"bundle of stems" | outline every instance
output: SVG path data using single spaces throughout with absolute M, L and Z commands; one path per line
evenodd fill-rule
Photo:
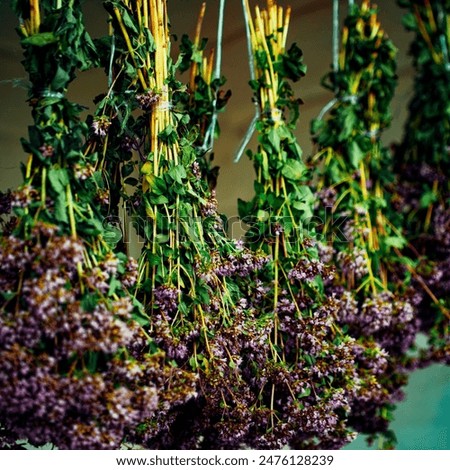
M 338 303 L 324 292 L 324 284 L 333 274 L 333 267 L 327 265 L 318 258 L 316 233 L 310 222 L 313 209 L 313 195 L 307 184 L 309 177 L 294 131 L 299 114 L 299 100 L 295 98 L 289 81 L 298 81 L 304 75 L 306 68 L 302 62 L 302 51 L 294 44 L 287 50 L 286 44 L 290 13 L 270 0 L 265 9 L 255 8 L 254 20 L 247 1 L 244 1 L 252 52 L 250 67 L 255 73 L 250 83 L 260 112 L 256 126 L 259 145 L 256 153 L 247 152 L 254 163 L 256 174 L 254 198 L 248 202 L 239 201 L 240 215 L 249 227 L 245 239 L 248 246 L 266 252 L 272 259 L 258 278 L 264 297 L 251 299 L 269 326 L 268 342 L 270 346 L 266 369 L 277 371 L 278 375 L 260 373 L 265 382 L 261 390 L 261 400 L 271 411 L 271 425 L 265 438 L 268 442 L 279 443 L 295 448 L 339 448 L 354 437 L 346 423 L 357 395 L 374 399 L 383 393 L 373 374 L 374 363 L 382 364 L 380 349 L 374 344 L 369 346 L 358 344 L 337 326 Z
M 0 422 L 6 428 L 8 440 L 2 439 L 2 447 L 14 446 L 15 438 L 26 439 L 35 446 L 50 442 L 60 448 L 75 449 L 117 449 L 123 440 L 130 436 L 141 421 L 153 415 L 158 403 L 158 392 L 170 375 L 176 391 L 179 386 L 183 389 L 181 396 L 192 395 L 191 376 L 168 366 L 152 340 L 136 321 L 140 314 L 139 305 L 128 295 L 137 278 L 136 262 L 119 253 L 115 255 L 104 237 L 100 199 L 104 193 L 102 176 L 97 170 L 98 161 L 96 153 L 85 153 L 84 146 L 88 128 L 79 118 L 82 107 L 68 100 L 65 94 L 77 71 L 91 68 L 97 60 L 93 43 L 85 31 L 80 4 L 77 0 L 40 2 L 33 0 L 29 2 L 13 2 L 14 9 L 21 21 L 18 29 L 25 57 L 24 64 L 30 79 L 30 101 L 34 123 L 29 130 L 29 140 L 23 140 L 23 147 L 29 154 L 22 185 L 12 195 L 13 224 L 2 235 L 0 242 L 0 309 L 0 360 L 2 367 L 0 378 Z
M 375 401 L 362 401 L 356 406 L 350 422 L 358 430 L 369 434 L 371 438 L 381 433 L 384 440 L 381 445 L 389 447 L 394 444 L 395 439 L 388 429 L 393 403 L 401 397 L 400 388 L 407 380 L 402 368 L 408 361 L 408 353 L 413 346 L 419 324 L 415 308 L 415 292 L 410 286 L 411 272 L 418 277 L 414 270 L 414 263 L 399 252 L 407 243 L 398 227 L 399 222 L 384 187 L 392 180 L 392 156 L 380 141 L 381 133 L 391 122 L 390 105 L 396 83 L 396 49 L 384 32 L 378 20 L 376 7 L 366 0 L 360 4 L 351 6 L 342 34 L 342 42 L 337 69 L 330 72 L 324 80 L 327 87 L 334 91 L 335 95 L 329 115 L 320 117 L 312 123 L 313 138 L 319 150 L 310 163 L 314 167 L 318 202 L 317 214 L 323 222 L 322 234 L 324 245 L 321 249 L 336 263 L 336 274 L 326 291 L 340 297 L 339 323 L 354 337 L 362 343 L 375 342 L 387 352 L 387 370 L 379 370 L 378 377 L 387 393 Z M 411 269 L 402 274 L 403 265 Z

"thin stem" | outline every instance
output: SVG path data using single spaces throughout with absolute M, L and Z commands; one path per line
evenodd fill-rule
M 77 239 L 76 223 L 75 218 L 73 204 L 73 198 L 70 184 L 68 184 L 66 188 L 66 194 L 68 209 L 69 219 L 71 230 L 72 238 Z

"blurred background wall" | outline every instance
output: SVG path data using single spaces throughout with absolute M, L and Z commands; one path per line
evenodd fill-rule
M 249 76 L 246 51 L 245 33 L 240 0 L 228 0 L 226 9 L 223 56 L 223 73 L 227 78 L 226 88 L 231 89 L 233 94 L 224 114 L 220 114 L 221 137 L 215 146 L 215 163 L 221 167 L 217 189 L 220 211 L 230 217 L 237 216 L 236 202 L 238 198 L 249 200 L 253 193 L 253 168 L 245 155 L 237 165 L 233 163 L 234 155 L 252 117 L 254 110 L 248 85 Z M 14 29 L 18 22 L 10 9 L 8 0 L 0 0 L 0 154 L 0 191 L 16 186 L 21 181 L 20 164 L 25 158 L 19 142 L 20 137 L 26 136 L 30 118 L 30 110 L 27 104 L 26 76 L 21 65 L 21 49 Z M 304 52 L 304 61 L 308 67 L 307 75 L 295 87 L 297 95 L 304 101 L 301 111 L 301 122 L 297 129 L 297 136 L 305 154 L 313 152 L 309 136 L 309 123 L 333 96 L 321 87 L 320 80 L 329 69 L 332 61 L 331 44 L 331 22 L 332 0 L 277 0 L 280 5 L 291 5 L 293 10 L 288 43 L 297 42 Z M 413 374 L 406 392 L 407 400 L 399 406 L 394 424 L 399 440 L 399 449 L 450 449 L 450 367 L 436 366 Z M 404 30 L 401 24 L 402 11 L 393 0 L 379 0 L 380 16 L 383 27 L 398 48 L 398 69 L 399 83 L 393 105 L 394 123 L 384 134 L 385 143 L 401 140 L 403 123 L 407 113 L 407 104 L 412 95 L 413 70 L 408 55 L 408 49 L 412 36 Z M 93 111 L 92 98 L 106 90 L 106 79 L 101 69 L 82 73 L 69 91 L 70 98 L 86 107 L 88 113 Z M 193 35 L 201 0 L 168 0 L 173 33 L 180 37 L 184 32 Z M 100 0 L 85 0 L 84 7 L 87 28 L 94 38 L 107 34 L 106 16 Z M 209 38 L 208 47 L 214 47 L 218 0 L 208 0 L 203 36 Z M 359 439 L 349 448 L 364 448 L 364 443 Z M 341 0 L 341 17 L 345 14 L 347 2 Z

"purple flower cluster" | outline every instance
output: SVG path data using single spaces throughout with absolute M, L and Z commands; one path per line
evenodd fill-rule
M 221 263 L 219 254 L 212 254 L 207 277 L 198 260 L 197 267 L 200 282 L 193 289 L 207 288 L 208 300 L 200 304 L 194 294 L 165 285 L 152 289 L 155 300 L 152 306 L 151 329 L 158 344 L 165 352 L 167 359 L 194 369 L 198 373 L 199 388 L 197 396 L 191 395 L 190 401 L 177 407 L 160 411 L 134 437 L 134 441 L 146 448 L 211 449 L 233 449 L 242 448 L 275 449 L 289 446 L 300 449 L 339 448 L 355 437 L 345 422 L 358 395 L 379 396 L 379 386 L 374 375 L 382 366 L 373 364 L 355 369 L 357 343 L 352 338 L 336 333 L 339 302 L 332 297 L 318 307 L 314 306 L 317 300 L 301 287 L 293 286 L 279 291 L 277 303 L 273 307 L 274 283 L 261 273 L 270 268 L 269 257 L 261 255 L 258 264 L 239 243 Z M 181 305 L 189 299 L 191 308 L 179 322 Z M 357 354 L 371 356 L 362 345 Z M 224 264 L 228 267 L 225 271 L 216 269 Z
M 355 338 L 361 336 L 374 338 L 380 346 L 391 354 L 400 356 L 406 352 L 412 345 L 419 330 L 419 322 L 415 314 L 414 308 L 408 300 L 396 298 L 392 293 L 385 291 L 371 297 L 366 298 L 361 306 L 350 291 L 345 291 L 340 300 L 340 323 L 348 325 Z
M 259 271 L 269 262 L 271 258 L 263 253 L 256 253 L 246 249 L 237 249 L 225 256 L 221 256 L 218 252 L 212 252 L 209 260 L 201 259 L 197 259 L 195 265 L 196 273 L 200 278 L 204 280 L 209 284 L 217 283 L 219 278 L 228 277 L 246 277 L 254 273 Z
M 43 144 L 39 149 L 43 158 L 49 158 L 53 157 L 55 151 L 53 146 L 48 144 Z
M 23 208 L 27 207 L 31 203 L 39 200 L 40 195 L 36 189 L 30 185 L 23 185 L 22 187 L 12 192 L 12 196 L 11 205 L 12 208 Z
M 26 241 L 11 235 L 2 239 L 0 245 L 0 292 L 4 298 L 0 318 L 0 421 L 10 433 L 38 445 L 51 442 L 59 448 L 76 449 L 115 449 L 143 421 L 152 417 L 158 405 L 158 391 L 165 388 L 164 379 L 172 373 L 158 358 L 149 354 L 148 343 L 137 323 L 132 320 L 133 305 L 130 298 L 117 289 L 119 260 L 109 252 L 99 256 L 99 266 L 88 267 L 85 262 L 88 253 L 82 241 L 57 234 L 57 227 L 37 222 Z M 172 384 L 177 390 L 173 398 L 182 401 L 194 393 L 193 385 L 181 386 L 190 378 L 185 374 Z M 110 298 L 106 294 L 111 285 L 116 285 L 116 295 Z M 119 269 L 129 275 L 132 264 L 127 269 Z M 100 283 L 99 273 L 104 274 Z
M 205 204 L 201 206 L 201 215 L 204 217 L 214 217 L 218 215 L 218 202 L 216 198 L 215 190 L 212 190 L 209 198 L 205 203 Z
M 322 207 L 333 207 L 336 202 L 337 197 L 337 193 L 336 189 L 330 187 L 326 187 L 318 191 L 316 195 L 317 199 L 318 199 L 316 205 Z
M 92 129 L 95 135 L 99 136 L 100 137 L 104 137 L 107 135 L 109 127 L 111 126 L 111 121 L 109 117 L 104 115 L 100 116 L 95 117 L 92 123 Z
M 396 185 L 394 199 L 398 212 L 402 213 L 406 221 L 407 235 L 414 249 L 413 255 L 419 262 L 411 283 L 411 295 L 417 308 L 422 330 L 429 338 L 429 345 L 426 351 L 422 351 L 423 357 L 414 364 L 418 366 L 425 366 L 432 362 L 450 363 L 449 299 L 450 283 L 450 209 L 448 202 L 450 193 L 448 184 L 447 169 L 445 165 L 435 163 L 408 161 L 410 149 L 403 155 L 399 155 L 400 161 L 406 158 L 399 169 L 401 176 Z M 432 141 L 420 143 L 428 148 Z M 411 155 L 417 154 L 415 148 Z M 434 152 L 430 146 L 430 155 Z M 439 305 L 434 299 L 440 299 Z M 431 193 L 433 199 L 428 199 Z
M 130 257 L 127 261 L 125 265 L 125 272 L 121 279 L 123 285 L 126 289 L 130 289 L 135 286 L 138 278 L 138 264 L 135 259 Z
M 77 180 L 84 181 L 91 177 L 93 175 L 95 171 L 95 167 L 88 163 L 82 163 L 84 164 L 78 163 L 76 163 L 73 168 L 74 174 L 74 175 Z
M 325 243 L 318 242 L 316 246 L 317 246 L 319 260 L 323 263 L 326 264 L 331 264 L 335 255 L 335 250 L 332 245 L 324 244 Z
M 145 93 L 136 94 L 135 98 L 139 105 L 142 110 L 148 111 L 152 109 L 160 100 L 160 95 L 151 90 L 149 90 Z
M 314 259 L 301 258 L 294 267 L 288 273 L 288 278 L 292 281 L 313 281 L 316 276 L 320 276 L 325 279 L 331 279 L 334 275 L 334 268 L 324 264 L 322 261 Z
M 443 204 L 439 204 L 434 211 L 432 224 L 433 226 L 435 236 L 437 241 L 441 247 L 446 249 L 448 254 L 450 251 L 450 208 L 447 204 L 446 208 Z
M 16 343 L 12 347 L 0 350 L 0 358 L 3 366 L 0 372 L 0 386 L 2 401 L 0 416 L 3 423 L 17 435 L 28 438 L 35 446 L 51 442 L 59 448 L 80 449 L 117 449 L 127 430 L 151 415 L 157 407 L 157 389 L 151 382 L 136 389 L 133 388 L 140 382 L 139 375 L 142 365 L 127 364 L 129 369 L 126 379 L 115 376 L 114 363 L 107 371 L 100 373 L 79 372 L 78 374 L 62 376 L 59 370 L 61 364 L 46 353 L 32 354 L 25 348 Z
M 340 273 L 341 273 L 348 279 L 357 280 L 361 279 L 368 274 L 368 267 L 367 262 L 368 258 L 366 250 L 357 248 L 355 248 L 351 251 L 341 251 L 337 253 L 336 260 L 337 265 Z
M 164 286 L 157 286 L 153 291 L 154 301 L 154 305 L 158 307 L 165 314 L 169 316 L 176 312 L 178 305 L 178 299 L 180 292 L 177 288 L 170 286 Z

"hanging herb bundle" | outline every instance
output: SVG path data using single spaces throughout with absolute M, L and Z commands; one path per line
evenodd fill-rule
M 375 400 L 361 399 L 355 403 L 350 422 L 357 430 L 374 435 L 379 432 L 384 433 L 387 438 L 384 445 L 393 445 L 393 436 L 387 430 L 391 415 L 392 403 L 401 398 L 401 387 L 407 381 L 401 367 L 406 360 L 406 354 L 413 344 L 418 327 L 414 306 L 416 299 L 408 287 L 408 279 L 399 279 L 397 275 L 400 252 L 406 241 L 395 227 L 397 220 L 383 188 L 391 180 L 392 166 L 391 156 L 380 140 L 380 136 L 391 120 L 389 107 L 396 83 L 396 50 L 381 28 L 375 7 L 368 0 L 364 0 L 360 6 L 354 4 L 350 9 L 342 35 L 342 45 L 336 70 L 329 73 L 323 83 L 336 93 L 329 116 L 320 118 L 312 122 L 313 138 L 318 147 L 318 154 L 311 160 L 316 170 L 318 201 L 317 213 L 323 224 L 323 244 L 318 248 L 337 268 L 335 276 L 327 286 L 327 292 L 336 294 L 340 301 L 339 322 L 360 344 L 377 343 L 384 351 L 378 357 L 388 361 L 384 368 L 377 371 L 378 380 L 383 384 L 383 393 Z M 401 258 L 402 263 L 412 263 L 406 258 Z
M 267 356 L 262 364 L 258 363 L 259 406 L 270 410 L 270 424 L 265 435 L 259 441 L 265 440 L 267 448 L 285 445 L 298 449 L 325 448 L 339 448 L 353 438 L 346 419 L 357 395 L 371 401 L 383 393 L 374 377 L 374 372 L 385 367 L 385 358 L 376 344 L 367 348 L 342 333 L 336 323 L 338 303 L 333 297 L 327 297 L 324 292 L 324 281 L 333 276 L 333 268 L 319 259 L 312 225 L 313 195 L 307 184 L 310 176 L 302 159 L 301 150 L 293 133 L 298 117 L 299 100 L 294 97 L 290 82 L 299 80 L 305 73 L 306 68 L 302 62 L 302 52 L 295 43 L 287 50 L 286 43 L 290 13 L 270 0 L 265 10 L 255 9 L 255 19 L 251 20 L 249 5 L 244 1 L 248 19 L 254 75 L 250 83 L 260 110 L 260 117 L 256 125 L 259 145 L 256 153 L 247 152 L 254 163 L 256 174 L 254 199 L 248 202 L 239 201 L 240 216 L 249 227 L 245 240 L 251 248 L 264 251 L 271 259 L 256 282 L 258 287 L 249 294 L 252 304 L 267 327 Z
M 448 105 L 450 98 L 449 82 L 450 78 L 450 28 L 449 24 L 450 2 L 444 1 L 413 0 L 397 2 L 409 10 L 402 20 L 406 28 L 416 34 L 410 50 L 416 72 L 413 97 L 409 105 L 409 115 L 405 128 L 403 140 L 396 150 L 396 170 L 398 181 L 394 189 L 397 207 L 404 217 L 404 223 L 408 237 L 414 247 L 413 255 L 422 261 L 417 268 L 440 301 L 440 306 L 431 301 L 418 283 L 417 290 L 423 297 L 420 307 L 423 329 L 428 332 L 433 346 L 423 359 L 450 361 L 449 303 L 450 281 L 450 239 L 449 235 L 450 223 L 450 109 Z
M 304 440 L 296 431 L 300 420 L 310 441 L 300 444 L 309 447 L 322 430 L 319 417 L 326 416 L 326 427 L 338 427 L 341 434 L 342 420 L 335 426 L 339 409 L 346 406 L 338 380 L 327 402 L 308 412 L 292 405 L 288 385 L 279 385 L 288 396 L 282 413 L 278 412 L 278 399 L 272 387 L 277 381 L 296 383 L 294 393 L 315 396 L 314 384 L 301 374 L 291 380 L 288 367 L 266 361 L 276 347 L 268 338 L 272 319 L 261 314 L 248 300 L 248 296 L 264 297 L 265 289 L 254 274 L 268 262 L 268 254 L 251 251 L 225 236 L 222 220 L 217 213 L 216 202 L 199 170 L 197 146 L 193 145 L 198 133 L 197 122 L 190 123 L 180 95 L 187 91 L 175 78 L 176 66 L 171 63 L 166 2 L 116 2 L 105 4 L 113 19 L 115 52 L 113 85 L 101 104 L 114 110 L 104 143 L 121 135 L 125 141 L 130 134 L 139 144 L 141 182 L 131 200 L 138 231 L 145 241 L 139 264 L 139 279 L 136 295 L 146 307 L 147 319 L 141 319 L 170 360 L 186 370 L 197 372 L 199 392 L 195 400 L 174 410 L 160 409 L 156 418 L 141 426 L 135 441 L 146 447 L 173 448 L 281 448 L 295 433 L 297 441 Z M 337 376 L 344 365 L 351 371 L 353 359 L 349 346 L 339 344 L 332 348 L 339 358 L 335 362 Z M 326 435 L 327 442 L 336 447 L 337 435 Z M 318 379 L 325 364 L 325 358 L 316 369 Z M 120 161 L 120 145 L 115 145 L 116 159 Z M 290 420 L 291 411 L 298 414 L 298 419 Z M 305 406 L 319 399 L 305 399 Z M 323 327 L 323 317 L 314 323 Z
M 13 2 L 14 10 L 21 20 L 19 31 L 25 58 L 24 64 L 31 81 L 30 98 L 34 123 L 22 145 L 29 154 L 21 187 L 12 193 L 11 204 L 16 220 L 0 239 L 0 291 L 1 299 L 0 322 L 0 422 L 8 434 L 1 442 L 2 447 L 14 446 L 15 438 L 28 439 L 34 446 L 50 442 L 59 448 L 74 449 L 115 449 L 133 432 L 137 425 L 154 414 L 158 403 L 158 392 L 170 379 L 173 387 L 172 404 L 193 393 L 191 376 L 166 365 L 163 356 L 134 319 L 139 312 L 139 306 L 127 295 L 137 279 L 136 263 L 120 254 L 115 255 L 104 239 L 99 197 L 104 191 L 96 154 L 83 154 L 83 146 L 88 127 L 78 118 L 82 107 L 66 99 L 65 94 L 77 71 L 90 68 L 96 61 L 94 46 L 84 28 L 80 4 L 77 0 L 40 2 L 33 0 L 29 2 Z

